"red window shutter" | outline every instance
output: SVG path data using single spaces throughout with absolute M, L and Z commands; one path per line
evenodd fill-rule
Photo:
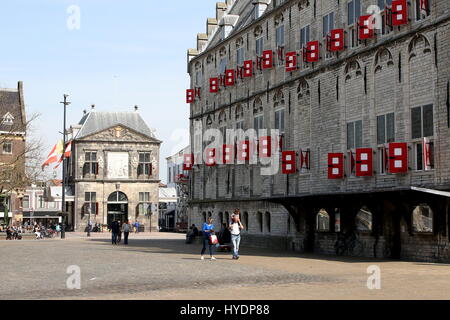
M 210 93 L 217 93 L 219 90 L 219 79 L 217 78 L 210 78 Z
M 242 141 L 238 143 L 237 152 L 237 157 L 239 161 L 249 161 L 250 159 L 250 152 L 251 154 L 250 145 L 250 141 Z
M 217 165 L 216 154 L 216 149 L 214 148 L 208 148 L 210 149 L 206 149 L 206 164 L 207 166 L 212 167 Z
M 408 5 L 406 0 L 395 0 L 393 1 L 392 2 L 392 25 L 394 26 L 398 26 L 403 25 L 408 23 Z
M 243 70 L 244 70 L 243 75 L 244 78 L 252 77 L 253 75 L 253 61 L 251 60 L 247 60 L 249 61 L 244 61 L 244 65 Z
M 267 136 L 265 137 L 260 137 L 259 142 L 258 149 L 259 153 L 259 157 L 264 158 L 270 158 L 272 154 L 272 140 L 271 136 Z
M 330 36 L 328 39 L 328 50 L 332 52 L 335 52 L 344 50 L 344 45 L 345 41 L 344 37 L 345 33 L 344 34 L 344 29 L 336 29 L 331 31 Z
M 344 154 L 342 153 L 330 153 L 328 156 L 328 179 L 343 179 L 344 177 Z
M 98 215 L 99 213 L 99 205 L 98 201 L 95 205 L 95 215 Z
M 319 41 L 310 41 L 309 43 L 308 41 L 306 48 L 304 52 L 304 59 L 305 61 L 311 63 L 320 61 L 319 60 Z
M 373 176 L 373 150 L 370 148 L 365 148 L 363 149 L 357 149 L 356 152 L 356 176 L 359 177 L 368 177 Z
M 389 146 L 389 165 L 390 173 L 396 174 L 401 173 L 408 173 L 408 147 L 407 143 L 391 143 Z
M 282 133 L 279 137 L 278 145 L 279 151 L 279 152 L 283 152 L 284 142 L 284 136 Z
M 423 145 L 423 151 L 424 167 L 425 171 L 429 171 L 433 169 L 434 167 L 434 163 L 433 154 L 434 156 L 433 144 L 430 140 L 429 138 L 424 138 Z
M 295 52 L 289 52 L 287 53 L 286 54 L 286 72 L 291 72 L 297 70 L 297 53 Z
M 223 164 L 233 164 L 234 162 L 234 146 L 232 145 L 223 144 L 222 156 L 222 160 Z
M 302 169 L 310 170 L 310 156 L 311 154 L 309 150 L 305 151 L 301 151 L 301 155 L 300 164 L 301 169 Z
M 225 86 L 233 86 L 235 83 L 235 70 L 231 69 L 227 70 L 226 69 L 225 82 Z
M 194 163 L 194 155 L 192 154 L 184 154 L 184 160 L 183 169 L 184 171 L 188 171 L 192 170 Z
M 195 94 L 195 90 L 193 89 L 189 89 L 187 90 L 186 91 L 186 103 L 188 103 L 189 104 L 194 102 Z
M 95 165 L 95 175 L 98 175 L 99 173 L 99 165 L 97 162 Z
M 295 151 L 284 151 L 282 154 L 282 173 L 287 175 L 290 174 L 295 174 L 297 171 L 296 162 L 297 164 L 297 155 Z
M 362 40 L 369 39 L 373 37 L 374 35 L 374 28 L 373 19 L 372 15 L 363 15 L 365 16 L 360 16 L 359 27 L 359 39 Z
M 273 67 L 273 51 L 271 50 L 265 50 L 267 51 L 263 51 L 262 64 L 262 68 L 263 70 L 270 69 Z

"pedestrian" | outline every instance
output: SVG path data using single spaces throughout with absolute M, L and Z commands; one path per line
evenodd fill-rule
M 241 240 L 241 230 L 245 228 L 244 227 L 241 222 L 240 219 L 240 215 L 238 214 L 234 214 L 236 215 L 233 215 L 232 221 L 229 227 L 229 229 L 231 233 L 231 241 L 233 245 L 233 260 L 238 260 L 239 258 L 239 248 Z
M 122 228 L 121 221 L 118 221 L 117 223 L 118 227 L 117 236 L 117 242 L 120 244 L 122 237 L 122 231 L 121 226 Z
M 57 236 L 59 236 L 61 231 L 61 228 L 59 224 L 57 224 L 56 227 Z
M 211 260 L 216 260 L 216 259 L 213 254 L 214 252 L 214 246 L 210 241 L 210 236 L 214 234 L 214 229 L 213 220 L 210 216 L 205 223 L 204 223 L 202 228 L 203 240 L 203 247 L 201 253 L 201 260 L 204 260 L 204 254 L 206 251 L 207 246 L 209 246 L 209 249 Z
M 131 224 L 130 226 L 129 221 L 125 221 L 123 225 L 122 224 L 122 228 L 124 235 L 124 245 L 128 245 L 128 239 L 131 227 Z
M 139 223 L 137 220 L 135 223 L 135 232 L 136 234 L 139 233 Z
M 117 239 L 119 231 L 119 225 L 117 221 L 113 221 L 111 225 L 112 239 L 112 243 L 113 245 L 117 245 Z

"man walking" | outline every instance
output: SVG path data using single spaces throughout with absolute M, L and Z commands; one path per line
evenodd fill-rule
M 122 224 L 122 229 L 124 233 L 124 245 L 128 245 L 128 239 L 131 227 L 131 224 L 130 226 L 129 221 L 125 221 L 123 225 Z
M 139 223 L 137 220 L 135 223 L 135 233 L 138 234 L 139 232 Z
M 120 230 L 119 223 L 117 221 L 113 221 L 111 226 L 112 236 L 112 243 L 113 245 L 117 245 L 117 240 L 118 234 Z

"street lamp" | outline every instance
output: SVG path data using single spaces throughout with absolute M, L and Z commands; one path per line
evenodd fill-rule
M 65 225 L 66 205 L 65 200 L 66 174 L 66 160 L 64 156 L 65 156 L 66 143 L 66 112 L 67 106 L 71 104 L 71 103 L 67 101 L 67 99 L 69 95 L 65 94 L 64 95 L 64 101 L 59 103 L 64 105 L 63 129 L 63 151 L 62 182 L 62 218 L 61 235 L 61 239 L 65 239 Z

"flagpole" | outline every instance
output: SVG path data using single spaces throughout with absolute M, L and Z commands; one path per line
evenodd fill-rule
M 65 226 L 66 220 L 65 222 L 66 214 L 66 204 L 65 200 L 66 188 L 66 161 L 65 157 L 66 139 L 66 107 L 72 103 L 66 101 L 69 95 L 65 94 L 64 95 L 64 101 L 59 103 L 64 105 L 63 129 L 63 153 L 62 158 L 63 156 L 62 177 L 62 218 L 61 235 L 61 239 L 65 239 Z

